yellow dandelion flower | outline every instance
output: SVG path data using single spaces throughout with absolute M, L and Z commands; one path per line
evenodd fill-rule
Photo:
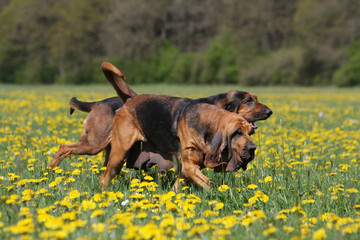
M 93 211 L 90 217 L 90 218 L 94 218 L 99 216 L 104 215 L 104 211 L 100 209 L 97 209 Z
M 120 199 L 124 197 L 124 194 L 120 192 L 117 192 L 115 193 L 117 198 Z
M 258 188 L 258 186 L 254 184 L 251 184 L 246 187 L 249 189 L 254 189 Z
M 241 210 L 234 210 L 233 213 L 238 214 L 242 214 L 244 212 Z
M 147 174 L 144 178 L 144 180 L 149 181 L 153 181 L 153 177 L 152 177 L 148 175 Z
M 276 232 L 277 230 L 275 226 L 274 228 L 274 226 L 270 224 L 269 227 L 270 228 L 265 229 L 262 234 L 264 235 L 262 236 L 267 236 L 272 234 Z
M 56 181 L 52 181 L 49 185 L 50 188 L 53 188 L 57 186 L 58 184 L 58 182 Z
M 313 240 L 318 240 L 325 239 L 327 236 L 324 228 L 322 228 L 314 232 L 313 236 Z
M 145 198 L 145 195 L 143 194 L 134 194 L 129 197 L 132 199 L 141 199 Z
M 224 206 L 224 204 L 222 203 L 217 203 L 214 208 L 215 210 L 219 210 L 223 208 Z
M 313 199 L 309 199 L 311 200 L 304 200 L 301 202 L 303 205 L 309 203 L 313 203 L 316 201 Z
M 145 212 L 140 212 L 140 213 L 136 215 L 136 218 L 142 219 L 147 217 L 149 215 Z
M 218 189 L 220 192 L 224 192 L 228 190 L 229 189 L 228 185 L 222 185 L 218 187 Z
M 62 227 L 64 223 L 63 219 L 60 217 L 56 217 L 58 218 L 52 218 L 45 222 L 44 221 L 44 225 L 47 229 L 51 229 L 53 230 L 58 229 Z
M 81 204 L 82 209 L 85 211 L 89 210 L 89 209 L 91 210 L 96 208 L 96 203 L 91 200 L 83 200 Z
M 266 178 L 265 176 L 264 182 L 267 182 L 265 183 L 270 182 L 272 181 L 272 177 L 271 176 L 267 176 Z
M 105 201 L 100 203 L 99 202 L 99 206 L 100 208 L 104 208 L 109 207 L 109 202 Z
M 217 216 L 219 213 L 218 212 L 207 209 L 208 210 L 203 211 L 203 215 L 206 217 L 213 216 Z
M 150 239 L 155 238 L 155 237 L 159 230 L 158 231 L 158 226 L 152 222 L 149 223 L 139 228 L 140 239 Z
M 19 196 L 15 194 L 11 194 L 9 199 L 6 200 L 6 204 L 10 204 L 8 205 L 12 204 L 16 204 L 18 202 L 16 201 L 19 197 Z
M 73 191 L 70 191 L 69 195 L 70 199 L 75 199 L 80 197 L 80 192 L 76 190 L 71 190 Z
M 350 189 L 345 190 L 350 193 L 358 193 L 358 190 L 354 188 L 350 188 Z
M 92 224 L 91 226 L 94 231 L 98 233 L 102 233 L 105 229 L 106 225 L 105 223 L 94 223 L 96 224 Z
M 131 188 L 138 187 L 140 183 L 140 180 L 135 178 L 136 179 L 132 179 L 130 186 Z
M 76 169 L 72 171 L 72 175 L 80 175 L 81 171 L 82 170 Z
M 104 196 L 102 193 L 97 193 L 93 196 L 93 200 L 96 202 L 100 202 Z
M 280 215 L 277 215 L 275 219 L 278 220 L 286 220 L 287 218 L 287 216 L 283 214 L 278 214 Z
M 293 227 L 287 226 L 283 226 L 283 231 L 286 232 L 290 233 L 294 231 L 296 229 Z
M 265 194 L 261 194 L 260 199 L 261 201 L 266 203 L 267 202 L 269 201 L 269 197 Z

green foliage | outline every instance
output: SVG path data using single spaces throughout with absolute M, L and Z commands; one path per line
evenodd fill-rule
M 244 70 L 241 79 L 241 83 L 248 85 L 280 85 L 284 84 L 297 85 L 311 85 L 310 78 L 312 76 L 306 76 L 304 73 L 310 72 L 305 70 L 311 66 L 311 60 L 307 58 L 305 49 L 299 48 L 291 48 L 289 49 L 281 49 L 277 51 L 264 56 L 260 57 L 248 68 Z
M 56 0 L 4 0 L 0 4 L 0 82 L 9 83 L 67 83 L 86 84 L 90 82 L 105 82 L 99 71 L 101 62 L 112 61 L 128 76 L 130 83 L 185 83 L 204 84 L 297 85 L 358 85 L 357 74 L 357 57 L 347 54 L 347 61 L 343 62 L 347 53 L 343 51 L 354 42 L 359 41 L 360 29 L 356 23 L 360 22 L 360 9 L 359 2 L 355 0 L 324 0 L 282 1 L 268 0 L 240 1 L 235 0 L 223 1 L 215 0 L 205 4 L 198 1 L 190 0 L 186 2 L 157 0 L 151 1 L 80 0 L 76 1 Z
M 333 79 L 334 83 L 338 86 L 345 87 L 351 86 L 360 85 L 360 41 L 357 41 L 350 45 L 348 49 L 347 50 L 347 56 L 348 60 L 335 72 Z

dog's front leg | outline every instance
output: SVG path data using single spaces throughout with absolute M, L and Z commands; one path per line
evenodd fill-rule
M 198 185 L 202 187 L 206 190 L 210 190 L 211 181 L 201 172 L 200 167 L 200 162 L 199 153 L 192 147 L 188 147 L 190 148 L 183 149 L 181 154 L 182 160 L 182 168 L 181 173 L 185 179 L 190 179 L 196 183 Z
M 137 127 L 134 119 L 130 116 L 132 116 L 125 107 L 121 107 L 114 118 L 112 135 L 111 150 L 106 170 L 102 176 L 101 181 L 101 186 L 103 189 L 107 186 L 111 179 L 115 176 L 120 172 L 131 149 L 134 144 L 139 141 L 145 141 L 145 138 Z

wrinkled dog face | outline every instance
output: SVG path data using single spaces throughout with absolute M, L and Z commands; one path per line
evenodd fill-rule
M 231 143 L 228 149 L 228 152 L 230 160 L 228 163 L 226 170 L 228 172 L 234 172 L 240 169 L 246 170 L 248 163 L 254 159 L 256 146 L 255 145 L 250 137 L 254 130 L 252 126 L 247 122 L 243 120 L 242 126 L 237 129 L 230 137 L 231 139 Z

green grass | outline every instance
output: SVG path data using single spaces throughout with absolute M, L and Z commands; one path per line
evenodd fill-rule
M 250 88 L 231 86 L 177 86 L 155 85 L 133 86 L 134 90 L 139 93 L 169 94 L 179 96 L 197 98 L 237 89 L 256 93 L 260 101 L 271 107 L 275 114 L 266 121 L 257 123 L 259 128 L 253 138 L 257 146 L 256 157 L 247 170 L 235 173 L 219 174 L 207 169 L 203 172 L 215 183 L 209 193 L 191 184 L 176 194 L 171 191 L 175 173 L 171 171 L 159 176 L 156 166 L 147 172 L 125 169 L 104 192 L 99 185 L 103 155 L 91 156 L 75 156 L 63 161 L 59 169 L 50 173 L 46 167 L 57 150 L 60 143 L 76 142 L 82 131 L 83 121 L 87 114 L 78 111 L 69 117 L 68 99 L 76 95 L 80 100 L 89 101 L 115 96 L 114 91 L 108 85 L 86 86 L 29 86 L 1 85 L 0 96 L 0 194 L 1 198 L 0 239 L 16 238 L 50 239 L 59 238 L 74 239 L 83 237 L 109 239 L 129 238 L 138 239 L 169 237 L 184 239 L 271 239 L 289 239 L 297 237 L 308 239 L 323 239 L 325 233 L 327 239 L 359 239 L 360 217 L 359 177 L 360 149 L 360 89 L 270 87 Z M 223 191 L 218 188 L 226 184 Z

